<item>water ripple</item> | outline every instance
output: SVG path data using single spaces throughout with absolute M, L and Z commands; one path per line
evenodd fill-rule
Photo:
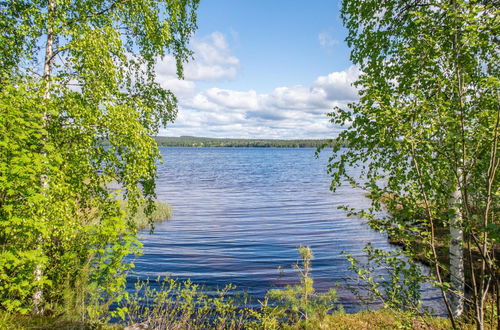
M 378 248 L 391 248 L 385 236 L 373 231 L 360 219 L 346 217 L 343 211 L 337 209 L 339 205 L 349 204 L 358 208 L 369 206 L 363 192 L 354 190 L 349 186 L 341 186 L 335 194 L 329 191 L 329 176 L 324 172 L 328 154 L 315 159 L 313 149 L 235 148 L 161 148 L 165 162 L 158 165 L 157 194 L 159 199 L 168 203 L 173 207 L 174 219 L 156 225 L 155 233 L 151 235 L 146 230 L 141 235 L 141 240 L 144 244 L 144 254 L 136 260 L 135 274 L 128 278 L 130 287 L 136 279 L 169 275 L 181 279 L 190 279 L 205 284 L 208 288 L 221 287 L 228 283 L 237 284 L 239 292 L 245 291 L 260 300 L 268 289 L 296 281 L 291 265 L 297 262 L 297 245 L 310 245 L 315 255 L 312 274 L 319 289 L 326 290 L 339 282 L 337 290 L 344 306 L 349 311 L 357 310 L 358 306 L 352 294 L 344 288 L 346 283 L 355 284 L 352 279 L 353 275 L 347 270 L 348 262 L 341 255 L 343 251 L 361 257 L 363 248 L 368 241 Z M 438 291 L 426 291 L 426 302 L 438 301 Z

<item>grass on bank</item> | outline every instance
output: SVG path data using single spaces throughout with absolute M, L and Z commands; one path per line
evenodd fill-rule
M 449 320 L 443 318 L 435 317 L 418 318 L 414 317 L 410 318 L 407 314 L 390 310 L 377 310 L 375 311 L 365 311 L 352 314 L 338 313 L 331 314 L 322 319 L 316 319 L 305 321 L 301 321 L 293 324 L 281 323 L 276 324 L 275 327 L 270 326 L 265 327 L 256 323 L 250 324 L 240 324 L 241 327 L 222 327 L 222 320 L 217 328 L 225 329 L 310 329 L 369 330 L 416 329 L 420 330 L 428 329 L 439 330 L 452 329 Z M 117 330 L 124 329 L 162 329 L 159 327 L 153 327 L 149 328 L 142 324 L 119 325 L 113 324 L 107 324 L 95 325 L 82 323 L 75 321 L 66 321 L 56 317 L 14 316 L 3 312 L 0 316 L 0 329 L 94 329 Z M 194 326 L 186 324 L 184 320 L 178 319 L 169 323 L 169 329 L 204 329 L 200 326 Z M 472 325 L 462 325 L 459 329 L 473 329 Z
M 334 289 L 327 293 L 316 293 L 313 286 L 313 280 L 309 275 L 311 270 L 312 250 L 308 247 L 298 247 L 303 262 L 294 265 L 298 278 L 299 284 L 269 291 L 266 299 L 260 302 L 260 307 L 254 308 L 241 307 L 250 305 L 247 296 L 239 297 L 233 295 L 235 287 L 231 285 L 219 290 L 215 294 L 208 296 L 205 288 L 188 280 L 183 282 L 168 278 L 162 279 L 158 278 L 154 285 L 149 280 L 136 282 L 134 291 L 124 296 L 114 309 L 93 319 L 87 317 L 83 322 L 81 316 L 72 314 L 48 315 L 42 317 L 13 315 L 0 312 L 0 329 L 179 329 L 350 329 L 450 329 L 451 325 L 449 320 L 437 317 L 421 316 L 406 312 L 389 309 L 346 314 L 337 301 Z M 111 315 L 120 320 L 120 324 L 110 324 Z M 464 325 L 462 329 L 472 328 Z
M 290 329 L 337 329 L 341 330 L 360 329 L 385 329 L 389 330 L 396 329 L 431 329 L 440 330 L 451 329 L 451 324 L 448 319 L 437 317 L 422 317 L 410 316 L 406 313 L 390 310 L 381 309 L 373 311 L 364 311 L 352 314 L 338 313 L 327 315 L 323 320 L 311 320 L 291 326 Z M 472 329 L 472 326 L 464 325 L 461 329 Z
M 151 217 L 153 222 L 160 222 L 171 219 L 172 215 L 172 210 L 171 206 L 161 201 L 155 201 L 155 209 Z M 148 218 L 145 214 L 144 209 L 145 211 L 145 205 L 141 204 L 138 209 L 136 214 L 134 215 L 133 220 L 139 230 L 145 229 L 150 227 L 150 224 Z M 122 209 L 127 210 L 127 204 L 128 204 L 126 200 L 121 201 L 120 205 Z

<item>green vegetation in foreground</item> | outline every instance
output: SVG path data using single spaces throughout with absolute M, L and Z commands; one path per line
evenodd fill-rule
M 352 314 L 338 313 L 326 316 L 323 320 L 312 320 L 308 322 L 301 323 L 288 327 L 291 329 L 337 329 L 341 330 L 362 329 L 385 329 L 389 330 L 396 329 L 432 329 L 436 330 L 445 329 L 451 329 L 450 320 L 439 317 L 414 317 L 405 312 L 390 310 L 376 310 L 374 311 L 365 311 Z M 472 326 L 463 324 L 460 329 L 473 329 Z
M 431 254 L 429 243 L 420 236 L 414 234 L 406 228 L 398 228 L 395 226 L 388 231 L 388 240 L 391 244 L 399 246 L 405 251 L 407 256 L 429 267 L 433 266 L 429 256 Z M 414 214 L 411 218 L 395 194 L 386 194 L 376 198 L 381 203 L 392 217 L 402 219 L 406 222 L 415 226 L 419 225 L 418 220 L 424 216 Z M 473 287 L 472 276 L 472 270 L 474 270 L 474 275 L 478 279 L 481 275 L 481 271 L 482 261 L 481 254 L 477 246 L 471 245 L 465 245 L 463 248 L 466 255 L 473 256 L 470 258 L 464 258 L 465 285 L 468 290 Z M 447 266 L 450 262 L 449 248 L 450 238 L 450 234 L 449 230 L 443 222 L 437 222 L 434 229 L 436 255 L 438 262 Z M 496 256 L 500 253 L 500 246 L 496 245 L 491 248 Z M 450 275 L 448 271 L 444 268 L 443 275 L 448 280 Z M 366 194 L 366 197 L 371 198 L 371 194 Z M 497 269 L 498 276 L 500 276 L 500 271 Z M 496 260 L 498 266 L 499 261 Z M 423 202 L 418 203 L 423 204 Z
M 145 211 L 145 205 L 140 205 L 137 210 L 133 217 L 133 220 L 138 230 L 141 230 L 149 227 L 151 222 L 159 222 L 171 219 L 172 215 L 172 211 L 171 206 L 161 201 L 155 201 L 155 208 L 152 214 L 148 216 Z M 122 209 L 126 210 L 127 206 L 127 201 L 121 201 L 120 205 Z
M 315 320 L 303 321 L 292 324 L 277 324 L 265 328 L 256 321 L 240 324 L 242 329 L 245 325 L 248 329 L 331 329 L 348 330 L 385 329 L 389 330 L 396 329 L 423 329 L 446 330 L 452 328 L 449 320 L 438 317 L 433 317 L 413 318 L 406 313 L 390 310 L 377 310 L 373 311 L 365 311 L 352 314 L 348 314 L 339 312 L 328 315 L 323 319 L 319 320 Z M 90 325 L 78 321 L 62 320 L 55 316 L 50 317 L 14 316 L 3 312 L 0 316 L 0 327 L 3 329 L 70 329 L 91 328 Z M 185 321 L 181 319 L 173 319 L 169 325 L 174 329 L 183 329 L 187 328 L 196 329 L 202 328 L 191 325 L 194 323 L 200 323 L 195 321 Z M 112 324 L 105 324 L 95 327 L 98 329 L 126 329 L 127 326 Z M 459 329 L 474 329 L 473 325 L 467 325 L 463 324 Z M 248 310 L 252 315 L 264 315 L 257 310 Z
M 160 147 L 266 147 L 289 148 L 317 148 L 321 146 L 330 146 L 332 141 L 324 139 L 298 139 L 294 140 L 272 139 L 244 139 L 222 138 L 192 137 L 194 136 L 168 137 L 163 137 L 159 136 L 154 138 Z
M 0 2 L 0 73 L 0 310 L 15 314 L 56 316 L 65 313 L 81 320 L 87 316 L 94 319 L 123 297 L 128 272 L 133 266 L 133 256 L 140 253 L 141 245 L 132 219 L 136 206 L 143 201 L 155 201 L 156 165 L 161 156 L 153 137 L 161 128 L 174 121 L 177 113 L 177 98 L 158 84 L 155 71 L 157 60 L 168 54 L 175 58 L 177 77 L 183 77 L 182 64 L 193 56 L 188 44 L 197 27 L 198 0 L 182 0 L 151 1 L 137 0 L 117 1 L 67 0 Z M 127 198 L 131 210 L 128 219 L 120 207 L 119 195 Z M 122 189 L 119 193 L 105 186 L 111 181 Z M 101 147 L 103 136 L 110 143 L 108 148 Z M 152 208 L 145 208 L 148 215 Z
M 0 328 L 27 328 L 32 321 L 40 328 L 106 327 L 112 317 L 119 317 L 129 324 L 142 324 L 151 328 L 411 328 L 441 328 L 420 316 L 426 314 L 405 303 L 413 301 L 418 308 L 417 274 L 395 253 L 366 249 L 376 263 L 389 265 L 392 281 L 382 286 L 369 275 L 370 270 L 353 263 L 358 275 L 368 282 L 394 318 L 381 316 L 381 325 L 375 316 L 354 316 L 353 323 L 337 317 L 343 313 L 332 292 L 325 296 L 314 293 L 305 263 L 297 268 L 301 284 L 270 293 L 259 309 L 243 309 L 226 294 L 230 286 L 211 299 L 193 284 L 167 281 L 160 292 L 139 283 L 137 289 L 145 292 L 137 297 L 124 292 L 128 272 L 133 266 L 130 256 L 141 252 L 136 227 L 125 217 L 114 192 L 104 187 L 109 178 L 117 180 L 133 211 L 140 200 L 155 200 L 156 162 L 162 157 L 157 146 L 167 145 L 152 138 L 177 116 L 177 98 L 157 83 L 155 68 L 158 59 L 170 53 L 175 59 L 179 79 L 183 77 L 182 64 L 192 57 L 187 42 L 196 29 L 198 0 L 50 1 L 5 1 L 1 3 L 0 72 L 0 317 Z M 460 328 L 464 316 L 474 320 L 477 329 L 500 328 L 500 287 L 497 247 L 500 240 L 500 149 L 498 6 L 494 1 L 402 1 L 342 0 L 341 16 L 347 29 L 352 62 L 359 68 L 359 100 L 329 113 L 333 125 L 346 127 L 334 141 L 328 171 L 332 176 L 332 190 L 346 182 L 371 192 L 372 204 L 368 211 L 345 207 L 348 214 L 368 218 L 372 227 L 403 240 L 414 235 L 428 248 L 425 254 L 407 244 L 407 255 L 426 255 L 432 270 L 430 281 L 440 288 L 450 316 L 444 327 Z M 319 147 L 323 142 L 260 140 L 210 139 L 184 137 L 187 146 Z M 438 228 L 449 228 L 449 263 L 440 260 Z M 384 205 L 393 216 L 380 218 L 381 203 L 378 198 L 386 193 L 398 197 Z M 480 253 L 479 273 L 466 274 L 465 265 L 473 268 L 478 257 L 470 246 Z M 349 172 L 353 166 L 359 166 L 358 177 Z M 102 147 L 104 137 L 110 148 Z
M 360 74 L 355 84 L 361 92 L 358 100 L 341 107 L 336 107 L 329 115 L 333 125 L 346 127 L 335 139 L 350 147 L 342 150 L 338 144 L 334 146 L 327 166 L 332 178 L 332 191 L 346 183 L 370 193 L 371 205 L 365 208 L 355 204 L 341 206 L 350 215 L 367 219 L 372 228 L 385 233 L 406 246 L 405 254 L 410 257 L 416 256 L 430 265 L 428 280 L 439 289 L 453 328 L 464 314 L 472 313 L 476 329 L 500 328 L 500 264 L 498 260 L 500 201 L 500 59 L 498 50 L 499 2 L 455 0 L 447 1 L 343 0 L 340 14 L 348 33 L 346 40 L 351 49 L 351 62 L 359 68 Z M 377 255 L 393 264 L 395 272 L 401 263 L 393 261 L 396 255 Z M 382 196 L 392 196 L 382 203 Z
M 51 329 L 55 328 L 150 329 L 327 329 L 449 329 L 451 324 L 448 319 L 418 315 L 411 311 L 388 309 L 347 314 L 337 302 L 335 289 L 331 289 L 325 293 L 315 293 L 311 274 L 313 253 L 310 248 L 301 246 L 298 250 L 302 259 L 302 263 L 294 265 L 299 280 L 298 284 L 280 289 L 271 290 L 258 308 L 241 308 L 249 303 L 248 298 L 233 295 L 234 286 L 228 285 L 209 298 L 205 293 L 204 288 L 188 280 L 183 282 L 168 278 L 162 279 L 158 278 L 155 285 L 150 285 L 150 281 L 137 281 L 134 292 L 123 297 L 113 312 L 108 312 L 107 316 L 92 319 L 90 314 L 84 321 L 75 312 L 61 315 L 47 315 L 43 317 L 0 313 L 0 329 L 33 328 Z M 109 324 L 109 316 L 121 319 L 121 324 Z M 463 324 L 462 329 L 472 328 Z

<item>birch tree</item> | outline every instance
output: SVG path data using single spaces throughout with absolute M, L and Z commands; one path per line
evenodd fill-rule
M 171 55 L 176 59 L 178 76 L 182 78 L 182 64 L 192 56 L 187 44 L 196 27 L 197 0 L 86 0 L 82 1 L 48 0 L 25 1 L 14 0 L 0 2 L 0 23 L 2 30 L 0 43 L 0 306 L 7 310 L 19 312 L 42 311 L 44 306 L 65 306 L 70 312 L 93 301 L 107 307 L 123 289 L 126 271 L 133 265 L 125 261 L 125 256 L 139 251 L 140 246 L 134 225 L 119 207 L 118 198 L 127 198 L 130 214 L 134 213 L 139 203 L 148 201 L 147 212 L 151 212 L 155 195 L 156 162 L 161 157 L 152 136 L 158 133 L 159 128 L 174 120 L 177 112 L 177 99 L 170 91 L 162 88 L 156 80 L 155 64 L 162 56 Z M 106 188 L 110 181 L 123 188 L 121 194 Z M 109 140 L 110 147 L 102 147 L 102 140 Z
M 337 108 L 330 114 L 332 123 L 349 126 L 335 139 L 348 145 L 348 149 L 341 149 L 342 143 L 336 144 L 328 167 L 333 179 L 332 189 L 346 181 L 369 192 L 373 207 L 363 211 L 348 206 L 349 213 L 366 217 L 374 228 L 386 231 L 404 241 L 411 255 L 415 240 L 427 245 L 426 257 L 433 270 L 433 278 L 442 290 L 442 297 L 454 326 L 464 309 L 465 290 L 471 294 L 468 301 L 479 329 L 484 327 L 484 313 L 486 301 L 490 296 L 498 315 L 498 281 L 494 247 L 498 239 L 499 159 L 498 154 L 499 96 L 499 5 L 492 1 L 430 0 L 397 1 L 393 0 L 343 0 L 342 18 L 349 31 L 347 42 L 352 49 L 351 58 L 362 72 L 357 83 L 361 99 L 345 108 Z M 438 248 L 443 245 L 449 246 L 449 262 L 443 262 Z M 469 260 L 468 279 L 464 275 L 464 257 Z M 384 208 L 390 215 L 382 218 L 379 211 Z M 476 251 L 481 260 L 478 265 L 473 255 Z M 440 228 L 448 228 L 449 235 L 442 234 Z M 359 168 L 359 173 L 350 170 L 351 166 Z

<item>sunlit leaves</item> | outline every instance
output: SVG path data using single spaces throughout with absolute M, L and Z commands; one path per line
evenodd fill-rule
M 171 92 L 162 89 L 156 81 L 154 68 L 157 60 L 167 54 L 173 54 L 179 63 L 178 72 L 182 74 L 181 64 L 191 57 L 187 44 L 196 27 L 197 0 L 175 0 L 161 1 L 139 0 L 84 1 L 54 0 L 53 10 L 48 10 L 48 1 L 7 1 L 0 4 L 0 24 L 6 31 L 0 38 L 0 228 L 0 305 L 11 310 L 29 311 L 34 290 L 42 289 L 44 301 L 53 307 L 65 303 L 97 317 L 98 311 L 86 303 L 116 298 L 123 288 L 126 272 L 132 265 L 124 261 L 127 255 L 137 252 L 141 246 L 136 237 L 137 229 L 120 208 L 118 199 L 127 197 L 130 216 L 140 203 L 151 203 L 155 195 L 156 162 L 161 158 L 153 137 L 159 128 L 174 120 L 177 112 L 177 100 Z M 53 56 L 46 58 L 45 45 L 49 31 L 53 32 Z M 42 269 L 42 279 L 34 281 L 35 267 Z M 44 74 L 43 65 L 46 60 L 51 66 L 50 73 Z M 110 143 L 109 148 L 102 145 L 104 139 Z M 112 187 L 121 187 L 121 194 Z
M 329 115 L 333 124 L 349 126 L 336 140 L 343 141 L 349 148 L 334 147 L 328 170 L 332 176 L 332 189 L 345 182 L 366 190 L 372 200 L 372 207 L 367 210 L 349 209 L 350 214 L 366 217 L 374 228 L 395 234 L 405 242 L 415 241 L 415 235 L 430 248 L 435 237 L 430 234 L 432 228 L 447 228 L 455 215 L 456 205 L 449 205 L 454 189 L 460 190 L 461 201 L 458 206 L 463 214 L 466 237 L 471 240 L 480 237 L 485 231 L 495 237 L 495 231 L 488 223 L 497 223 L 500 201 L 498 197 L 500 173 L 494 169 L 499 165 L 498 142 L 500 101 L 498 35 L 500 23 L 497 3 L 488 1 L 449 1 L 427 0 L 406 1 L 386 0 L 344 0 L 342 7 L 342 18 L 349 32 L 346 40 L 352 49 L 351 58 L 362 72 L 356 84 L 360 90 L 360 100 L 343 109 L 337 108 Z M 492 243 L 484 235 L 479 239 L 491 253 Z M 429 262 L 436 265 L 437 260 L 430 257 Z M 445 245 L 447 237 L 438 238 Z M 385 217 L 381 210 L 389 211 Z

